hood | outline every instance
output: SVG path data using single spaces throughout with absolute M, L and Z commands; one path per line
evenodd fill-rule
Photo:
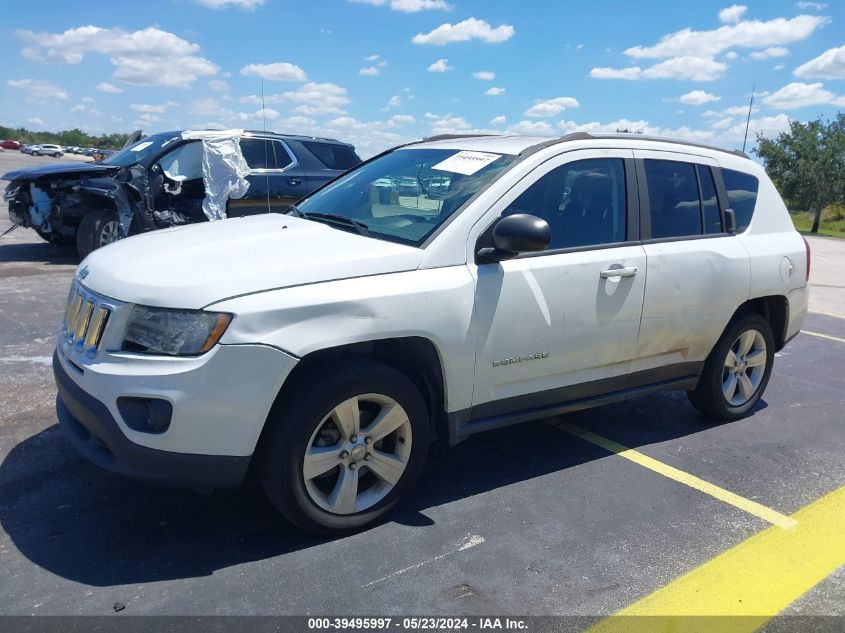
M 420 249 L 359 235 L 312 221 L 279 214 L 266 214 L 170 228 L 128 238 L 94 251 L 79 266 L 76 277 L 91 290 L 118 300 L 161 307 L 198 309 L 225 298 L 292 286 L 370 275 L 412 270 L 418 267 L 423 256 Z
M 32 181 L 44 177 L 74 176 L 83 177 L 92 177 L 116 172 L 120 167 L 91 163 L 54 163 L 16 170 L 5 173 L 1 178 L 5 180 L 23 180 Z

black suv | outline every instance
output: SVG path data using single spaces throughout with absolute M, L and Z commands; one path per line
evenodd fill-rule
M 120 152 L 94 164 L 64 162 L 8 172 L 1 178 L 11 181 L 4 191 L 12 223 L 33 228 L 45 240 L 56 243 L 74 243 L 81 258 L 95 249 L 125 236 L 177 225 L 207 221 L 202 204 L 206 194 L 202 166 L 202 141 L 183 137 L 179 130 L 146 136 L 127 146 Z M 243 197 L 227 199 L 226 216 L 233 217 L 282 210 L 337 176 L 361 162 L 353 146 L 332 139 L 278 134 L 269 132 L 247 131 L 240 138 L 241 153 L 250 169 L 248 190 Z

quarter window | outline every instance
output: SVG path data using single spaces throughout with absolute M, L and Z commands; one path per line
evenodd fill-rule
M 510 204 L 503 214 L 527 213 L 545 219 L 550 226 L 552 235 L 549 250 L 623 242 L 626 240 L 626 222 L 627 214 L 624 161 L 620 158 L 579 160 L 560 166 L 539 179 Z
M 736 223 L 736 232 L 742 232 L 747 229 L 751 221 L 756 204 L 759 186 L 759 181 L 755 176 L 730 169 L 721 169 L 731 209 L 734 211 Z

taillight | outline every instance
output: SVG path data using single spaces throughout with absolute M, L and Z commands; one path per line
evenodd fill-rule
M 805 245 L 806 255 L 806 281 L 809 282 L 811 263 L 811 249 L 807 239 L 802 237 Z

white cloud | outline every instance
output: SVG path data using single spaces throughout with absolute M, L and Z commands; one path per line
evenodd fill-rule
M 644 69 L 639 66 L 623 68 L 597 67 L 590 70 L 590 76 L 597 79 L 618 79 L 631 80 L 654 79 L 679 79 L 699 81 L 713 81 L 721 77 L 727 69 L 727 65 L 710 57 L 701 57 L 681 56 L 667 59 Z
M 380 59 L 380 55 L 378 54 L 373 54 L 364 58 L 365 61 L 374 62 Z
M 240 74 L 245 75 L 259 76 L 269 80 L 282 81 L 292 81 L 296 82 L 307 81 L 307 75 L 301 68 L 294 64 L 286 62 L 277 62 L 266 64 L 249 64 L 245 66 L 240 70 Z
M 804 10 L 808 9 L 812 9 L 818 11 L 822 11 L 830 5 L 826 4 L 817 2 L 798 2 L 797 4 L 798 8 Z
M 508 127 L 505 133 L 509 134 L 535 136 L 548 136 L 553 135 L 554 131 L 551 125 L 544 121 L 535 121 L 523 120 Z
M 81 100 L 86 103 L 93 103 L 94 101 L 94 99 L 93 98 L 89 96 L 86 96 L 81 98 Z
M 562 112 L 567 108 L 576 108 L 580 106 L 579 102 L 575 98 L 569 97 L 558 97 L 547 100 L 537 100 L 524 114 L 529 117 L 545 118 L 554 116 Z
M 443 0 L 350 0 L 355 3 L 368 4 L 375 6 L 380 6 L 387 5 L 393 10 L 408 13 L 413 13 L 425 10 L 450 10 L 454 7 Z
M 845 46 L 839 46 L 841 47 L 829 49 L 817 57 L 801 65 L 795 69 L 794 73 L 797 77 L 812 79 L 845 79 Z
M 375 66 L 371 66 L 367 67 L 359 69 L 359 75 L 364 76 L 379 76 L 381 71 Z
M 485 91 L 485 95 L 492 96 L 499 96 L 506 93 L 506 89 L 502 87 L 496 87 L 494 86 Z
M 762 102 L 768 107 L 780 109 L 794 109 L 808 106 L 829 104 L 839 106 L 845 106 L 845 95 L 837 96 L 824 88 L 822 83 L 807 84 L 800 82 L 794 82 L 784 86 L 777 91 L 763 97 Z
M 734 121 L 734 117 L 725 117 L 718 120 L 712 123 L 711 122 L 711 127 L 715 129 L 724 129 L 730 127 Z
M 24 92 L 28 100 L 37 101 L 60 100 L 66 100 L 68 96 L 67 92 L 58 86 L 46 80 L 26 79 L 21 79 L 17 80 L 7 80 L 6 84 L 11 87 Z
M 193 0 L 193 2 L 210 8 L 217 9 L 225 8 L 229 5 L 243 9 L 252 10 L 259 6 L 264 4 L 266 0 Z
M 212 80 L 207 83 L 210 90 L 217 92 L 229 92 L 229 86 L 227 82 L 223 80 Z
M 86 106 L 82 104 L 79 104 L 74 106 L 69 110 L 72 112 L 78 113 L 87 111 L 86 110 Z
M 398 95 L 394 95 L 388 100 L 387 107 L 388 108 L 397 107 L 401 105 L 402 103 L 401 97 Z
M 309 82 L 292 91 L 275 94 L 265 95 L 263 104 L 276 104 L 286 102 L 300 104 L 293 110 L 298 114 L 309 116 L 315 116 L 331 114 L 338 115 L 345 114 L 343 107 L 350 102 L 345 88 L 332 83 L 321 83 Z M 256 105 L 262 105 L 262 98 L 258 95 L 250 95 L 238 99 L 243 103 L 250 103 Z
M 35 32 L 23 29 L 16 32 L 19 37 L 32 44 L 20 52 L 29 59 L 51 62 L 74 64 L 80 63 L 88 53 L 100 54 L 108 57 L 115 70 L 113 76 L 128 83 L 151 86 L 186 87 L 202 76 L 214 75 L 220 70 L 214 63 L 197 55 L 200 47 L 166 31 L 151 27 L 129 33 L 121 28 L 102 28 L 89 25 L 67 30 L 61 33 Z
M 310 132 L 317 123 L 313 118 L 302 116 L 291 116 L 277 120 L 275 124 L 278 129 L 283 129 L 289 132 Z
M 413 43 L 420 44 L 443 45 L 454 42 L 460 42 L 478 39 L 488 43 L 500 43 L 509 39 L 516 33 L 512 25 L 503 24 L 494 28 L 485 21 L 472 17 L 456 24 L 444 23 L 428 33 L 419 33 L 412 38 Z
M 816 29 L 830 21 L 828 17 L 800 15 L 793 18 L 776 18 L 768 21 L 748 20 L 707 31 L 697 31 L 687 28 L 662 37 L 658 43 L 652 46 L 634 46 L 625 51 L 626 55 L 639 59 L 656 59 L 683 56 L 694 57 L 712 57 L 732 48 L 762 48 L 804 40 L 812 34 Z
M 163 105 L 141 104 L 131 104 L 130 107 L 133 110 L 144 113 L 158 113 L 162 114 L 165 112 L 165 108 Z
M 215 98 L 205 98 L 197 100 L 193 103 L 190 109 L 190 114 L 202 117 L 225 119 L 234 115 L 234 112 L 224 107 Z
M 416 119 L 412 115 L 404 114 L 399 114 L 391 116 L 387 123 L 388 127 L 398 127 L 403 125 L 415 123 Z
M 495 73 L 491 71 L 479 71 L 473 73 L 473 77 L 480 80 L 487 81 L 491 81 L 495 79 Z
M 648 120 L 631 120 L 623 118 L 609 123 L 592 122 L 579 124 L 574 121 L 559 121 L 558 128 L 564 133 L 580 132 L 603 133 L 615 133 L 619 130 L 628 130 L 649 135 L 699 141 L 712 141 L 715 137 L 715 133 L 710 130 L 697 130 L 684 126 L 677 128 L 669 128 L 650 124 Z
M 106 93 L 115 93 L 113 94 L 123 93 L 123 89 L 110 83 L 106 82 L 101 82 L 96 86 L 96 90 Z
M 733 5 L 719 11 L 718 16 L 720 21 L 724 23 L 731 23 L 733 24 L 738 23 L 746 12 L 748 7 L 744 5 Z
M 430 72 L 441 73 L 453 70 L 453 66 L 449 66 L 447 58 L 441 58 L 436 61 L 428 66 L 427 69 Z
M 499 126 L 504 125 L 507 121 L 507 117 L 504 115 L 500 115 L 495 117 L 490 121 L 490 125 L 495 126 Z
M 755 51 L 750 53 L 749 57 L 756 60 L 764 60 L 766 59 L 783 57 L 789 55 L 789 50 L 784 47 L 772 46 L 760 51 Z
M 41 127 L 45 126 L 44 125 L 44 121 L 41 119 L 37 117 L 32 117 L 27 119 L 27 123 L 33 125 Z
M 783 69 L 784 67 L 785 69 L 785 64 L 781 63 L 777 64 L 773 67 L 774 72 L 775 71 L 778 71 Z
M 758 119 L 751 119 L 748 125 L 748 139 L 753 142 L 755 136 L 759 133 L 766 137 L 773 137 L 780 133 L 788 130 L 790 119 L 786 114 L 782 113 L 774 116 L 762 117 Z M 734 140 L 738 141 L 744 138 L 746 127 L 746 121 L 742 120 L 734 126 L 722 133 L 722 137 L 725 141 Z
M 689 105 L 702 105 L 721 100 L 721 97 L 701 90 L 693 90 L 678 97 L 679 102 Z
M 734 51 L 728 51 L 724 54 L 724 58 L 729 61 L 731 61 L 735 60 L 740 56 Z
M 241 122 L 259 121 L 268 120 L 276 120 L 279 116 L 279 112 L 270 108 L 264 108 L 252 113 L 241 112 L 236 114 L 234 117 L 236 121 Z

